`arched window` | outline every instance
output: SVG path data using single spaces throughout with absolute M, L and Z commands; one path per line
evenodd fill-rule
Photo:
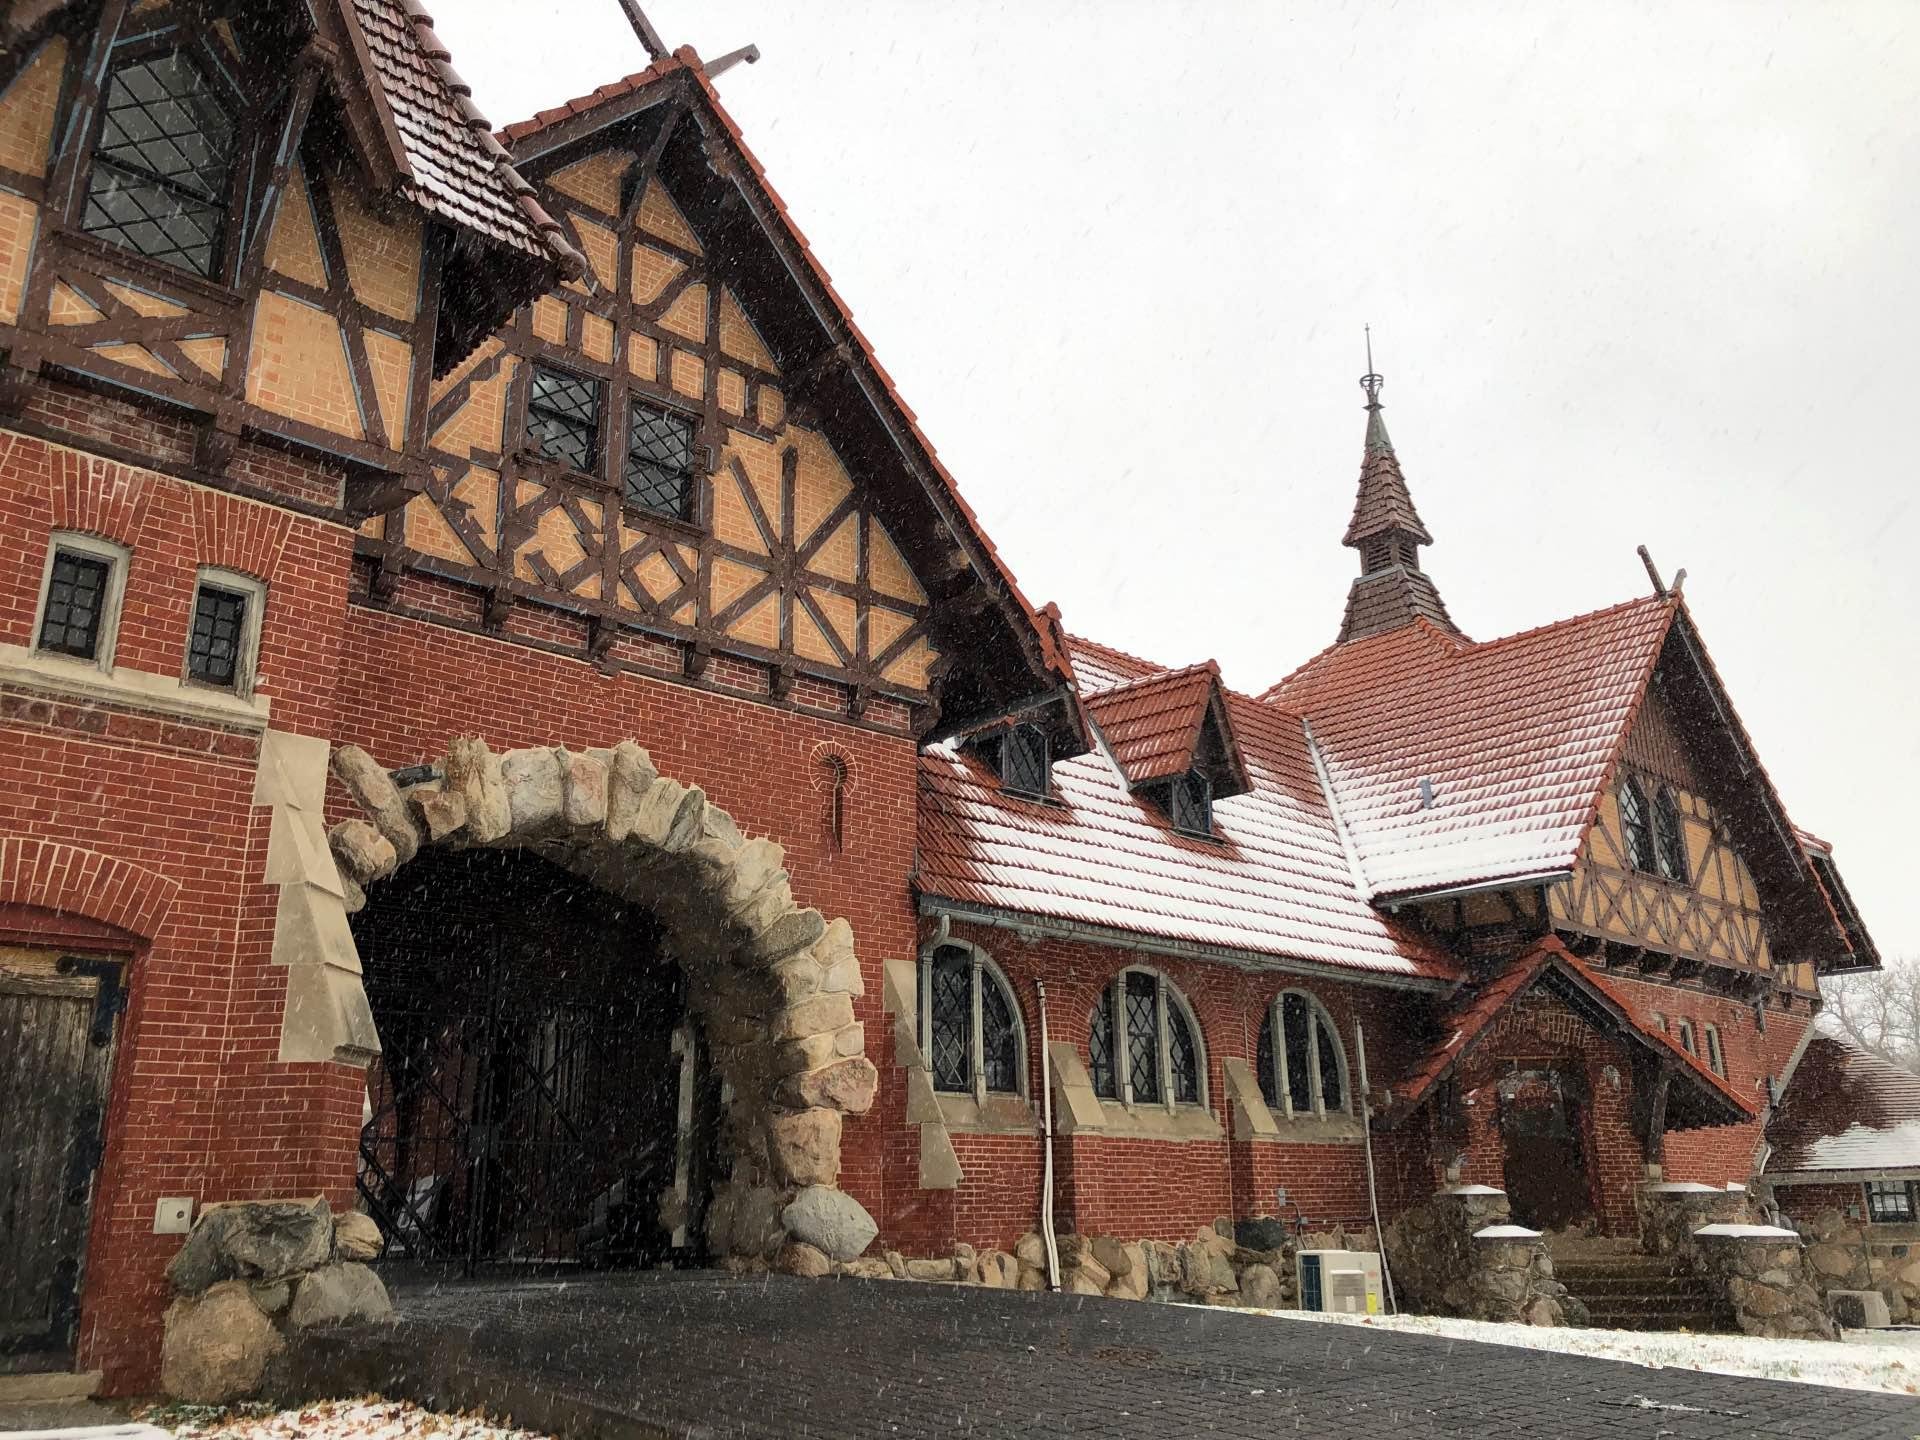
M 203 276 L 215 276 L 221 267 L 241 147 L 238 98 L 217 77 L 206 55 L 186 47 L 159 51 L 145 50 L 117 60 L 107 75 L 82 227 L 118 246 Z
M 1319 1001 L 1304 991 L 1288 990 L 1278 995 L 1263 1017 L 1256 1058 L 1259 1083 L 1269 1106 L 1290 1117 L 1344 1113 L 1349 1109 L 1351 1093 L 1344 1050 L 1332 1018 Z
M 1703 1027 L 1703 1034 L 1708 1064 L 1715 1074 L 1725 1078 L 1727 1073 L 1721 1038 L 1716 1026 L 1708 1024 Z
M 1629 777 L 1621 785 L 1617 796 L 1628 862 L 1633 869 L 1648 873 L 1658 873 L 1651 817 L 1645 793 L 1637 779 Z
M 1198 1027 L 1184 998 L 1165 976 L 1149 970 L 1129 969 L 1104 990 L 1092 1011 L 1089 1024 L 1089 1072 L 1096 1094 L 1130 1104 L 1204 1104 L 1204 1060 Z
M 973 1095 L 982 1101 L 988 1093 L 1024 1094 L 1024 1031 L 1016 1001 L 1004 976 L 985 952 L 963 942 L 947 942 L 922 954 L 918 1032 L 936 1091 Z
M 1680 1045 L 1690 1054 L 1698 1054 L 1696 1037 L 1693 1025 L 1689 1020 L 1682 1019 L 1677 1023 L 1677 1038 Z
M 1690 875 L 1683 827 L 1678 804 L 1670 788 L 1661 785 L 1655 798 L 1653 814 L 1653 835 L 1659 873 L 1667 878 L 1684 884 L 1689 881 Z
M 1669 1032 L 1669 1021 L 1663 1013 L 1656 1011 L 1651 1016 L 1654 1025 L 1663 1033 Z

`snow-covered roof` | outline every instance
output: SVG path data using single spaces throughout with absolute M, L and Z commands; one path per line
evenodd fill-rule
M 1240 694 L 1223 694 L 1251 789 L 1215 804 L 1216 842 L 1180 835 L 1152 803 L 1131 793 L 1126 778 L 1098 751 L 1053 765 L 1051 798 L 1041 802 L 1003 793 L 993 772 L 973 753 L 957 745 L 932 746 L 921 758 L 919 887 L 924 895 L 1153 937 L 1389 976 L 1437 980 L 1457 979 L 1459 968 L 1427 942 L 1374 909 L 1361 894 L 1312 765 L 1299 718 Z M 1074 667 L 1084 692 L 1112 688 L 1162 669 L 1106 648 L 1074 642 Z
M 1331 648 L 1267 692 L 1263 699 L 1307 716 L 1324 756 L 1338 811 L 1353 841 L 1368 899 L 1381 899 L 1569 870 L 1575 863 L 1600 790 L 1644 693 L 1676 608 L 1673 598 L 1652 596 L 1477 645 L 1422 622 Z
M 1824 1026 L 1810 1042 L 1766 1135 L 1772 1148 L 1765 1168 L 1769 1177 L 1816 1172 L 1863 1172 L 1920 1170 L 1920 1076 L 1858 1048 Z

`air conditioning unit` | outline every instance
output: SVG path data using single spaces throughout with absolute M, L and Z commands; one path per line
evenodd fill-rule
M 1341 1250 L 1302 1250 L 1296 1256 L 1296 1276 L 1300 1310 L 1367 1315 L 1380 1313 L 1383 1307 L 1380 1254 Z

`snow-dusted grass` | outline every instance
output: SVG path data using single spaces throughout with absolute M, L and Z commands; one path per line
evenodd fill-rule
M 319 1402 L 297 1409 L 269 1412 L 255 1406 L 230 1410 L 190 1407 L 165 1407 L 139 1417 L 180 1440 L 550 1440 L 541 1433 L 518 1428 L 475 1414 L 444 1414 L 427 1411 L 408 1403 L 368 1397 L 352 1400 Z
M 1920 1331 L 1854 1333 L 1845 1344 L 1820 1341 L 1774 1340 L 1732 1335 L 1537 1327 L 1427 1316 L 1367 1317 L 1282 1310 L 1251 1312 L 1286 1320 L 1346 1324 L 1630 1362 L 1652 1368 L 1672 1368 L 1906 1395 L 1920 1394 Z

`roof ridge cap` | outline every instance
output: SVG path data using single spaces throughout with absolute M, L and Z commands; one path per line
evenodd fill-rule
M 1142 656 L 1070 631 L 1065 632 L 1069 645 L 1089 647 L 1149 668 L 1158 673 L 1164 673 L 1171 668 Z
M 586 94 L 570 97 L 554 105 L 545 107 L 524 118 L 502 126 L 494 134 L 503 144 L 511 145 L 565 119 L 588 113 L 598 106 L 629 95 L 689 66 L 675 54 L 653 62 L 641 70 L 632 72 L 602 84 Z
M 1579 612 L 1508 634 L 1466 644 L 1465 650 L 1476 654 L 1540 635 L 1564 627 L 1591 621 L 1641 606 L 1676 608 L 1677 597 L 1670 592 L 1666 595 L 1642 595 L 1584 612 Z

